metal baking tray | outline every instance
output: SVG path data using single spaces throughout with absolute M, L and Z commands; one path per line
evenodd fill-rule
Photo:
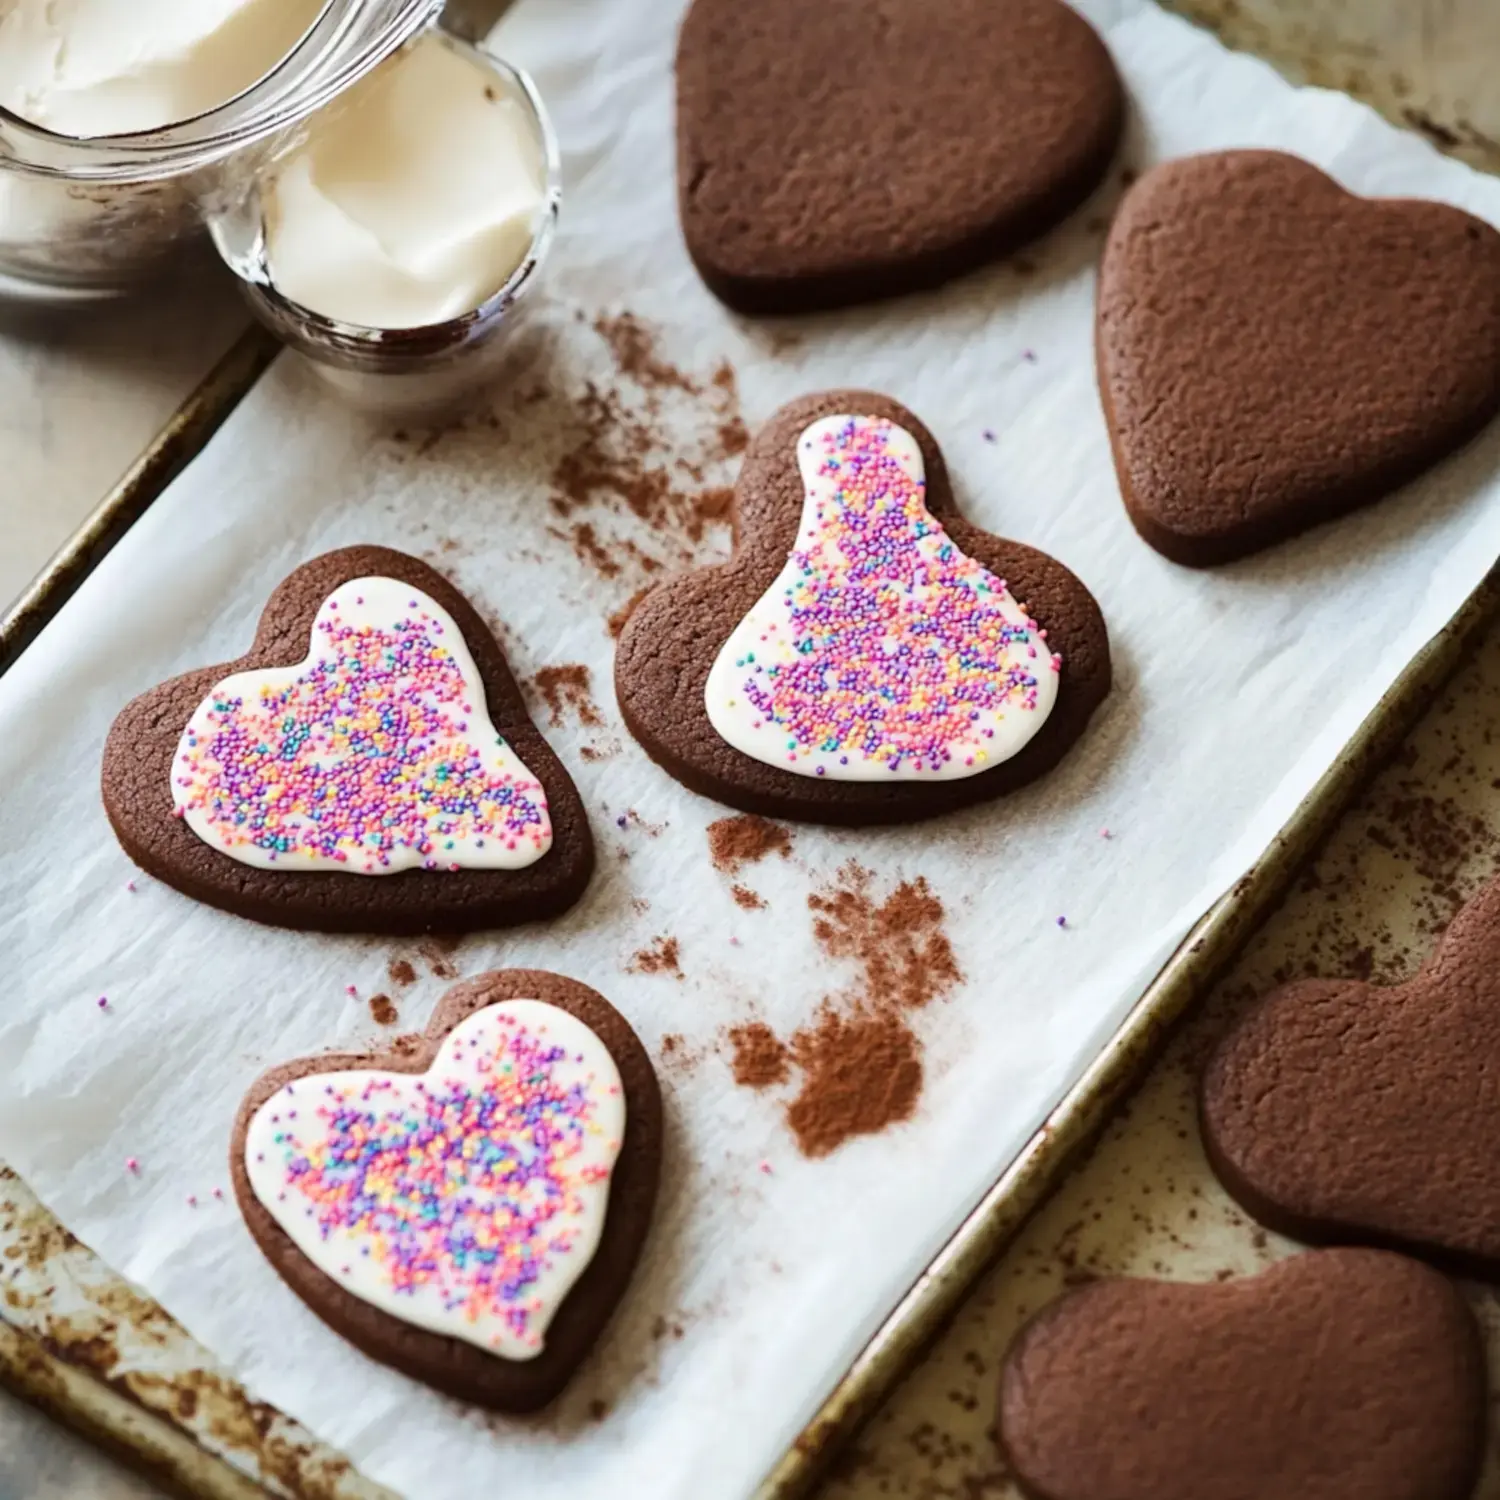
M 242 1500 L 271 1493 L 289 1500 L 393 1500 L 389 1492 L 358 1475 L 349 1462 L 288 1418 L 249 1396 L 167 1313 L 113 1273 L 46 1211 L 13 1172 L 0 1168 L 0 1383 L 203 1500 Z M 1004 1250 L 1154 1059 L 1173 1024 L 1205 991 L 1283 896 L 1297 871 L 1371 771 L 1399 742 L 1500 606 L 1500 574 L 1497 568 L 1404 671 L 1252 869 L 1200 919 L 1091 1065 L 877 1330 L 797 1440 L 762 1484 L 756 1500 L 790 1500 L 809 1493 L 837 1447 L 871 1414 L 951 1315 L 979 1274 Z M 259 331 L 246 334 L 175 414 L 165 429 L 0 622 L 0 674 L 14 662 L 92 569 L 208 440 L 270 362 L 277 346 Z M 1175 7 L 1218 28 L 1226 41 L 1261 52 L 1296 77 L 1345 87 L 1402 123 L 1415 123 L 1474 164 L 1500 170 L 1500 150 L 1462 121 L 1438 125 L 1430 112 L 1413 122 L 1409 96 L 1376 71 L 1338 77 L 1307 50 L 1316 30 L 1277 28 L 1275 0 L 1242 7 L 1229 0 L 1183 0 Z

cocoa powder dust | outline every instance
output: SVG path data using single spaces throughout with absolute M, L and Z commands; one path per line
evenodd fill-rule
M 630 312 L 596 319 L 592 326 L 613 359 L 613 377 L 588 380 L 572 402 L 573 434 L 551 470 L 551 508 L 558 521 L 554 534 L 571 546 L 577 558 L 606 581 L 621 580 L 638 589 L 664 571 L 702 560 L 698 551 L 708 541 L 710 554 L 722 554 L 725 538 L 711 534 L 726 525 L 732 505 L 730 462 L 743 452 L 750 438 L 741 414 L 733 367 L 722 362 L 706 377 L 680 368 L 660 353 L 658 329 Z M 618 609 L 609 619 L 613 634 L 626 611 Z
M 718 820 L 708 825 L 707 832 L 711 859 L 716 869 L 730 875 L 737 874 L 743 865 L 759 862 L 774 852 L 787 859 L 791 851 L 791 834 L 787 828 L 756 815 L 739 815 Z
M 629 966 L 631 971 L 646 974 L 668 974 L 680 980 L 684 977 L 680 963 L 680 949 L 678 940 L 674 937 L 664 935 L 659 937 L 649 946 L 636 952 Z
M 541 668 L 535 673 L 534 686 L 547 707 L 550 727 L 560 727 L 565 714 L 572 713 L 584 727 L 599 727 L 604 721 L 592 698 L 590 669 L 585 664 L 566 664 Z
M 796 1075 L 797 1090 L 784 1111 L 798 1149 L 811 1158 L 826 1156 L 853 1137 L 875 1133 L 913 1117 L 924 1082 L 920 1041 L 911 1024 L 911 1014 L 952 990 L 963 978 L 944 928 L 944 906 L 923 878 L 899 882 L 886 896 L 878 895 L 874 873 L 850 860 L 827 887 L 808 896 L 814 935 L 829 957 L 857 963 L 860 977 L 848 990 L 825 999 L 812 1022 L 783 1040 L 764 1022 L 747 1023 L 728 1032 L 735 1083 L 758 1089 L 778 1086 Z

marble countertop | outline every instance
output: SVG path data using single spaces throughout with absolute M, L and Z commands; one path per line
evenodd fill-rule
M 998 1360 L 1018 1323 L 1067 1284 L 1098 1272 L 1200 1276 L 1252 1269 L 1287 1248 L 1246 1223 L 1219 1191 L 1203 1159 L 1191 1111 L 1192 1066 L 1207 1037 L 1282 965 L 1312 963 L 1333 976 L 1365 963 L 1371 945 L 1380 976 L 1394 977 L 1421 956 L 1463 892 L 1489 872 L 1500 815 L 1500 757 L 1489 739 L 1500 700 L 1499 626 L 1410 738 L 1409 746 L 1349 813 L 1307 879 L 1251 947 L 1062 1191 L 975 1290 L 949 1331 L 907 1379 L 844 1458 L 825 1490 L 825 1500 L 1012 1500 L 1016 1493 L 990 1438 Z M 128 305 L 62 318 L 0 310 L 0 444 L 8 481 L 0 492 L 0 611 L 23 588 L 231 342 L 244 319 L 230 287 L 197 279 Z M 1229 44 L 1264 54 L 1297 79 L 1351 90 L 1474 163 L 1500 169 L 1500 94 L 1491 85 L 1500 50 L 1500 9 L 1490 0 L 1177 0 L 1174 7 L 1218 31 Z M 93 1500 L 141 1500 L 157 1489 L 13 1398 L 0 1394 L 0 1500 L 88 1495 Z M 1468 834 L 1436 837 L 1401 812 L 1415 797 L 1442 826 Z M 1489 1294 L 1477 1294 L 1487 1320 L 1500 1322 Z

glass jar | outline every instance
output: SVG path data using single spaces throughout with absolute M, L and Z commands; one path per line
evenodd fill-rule
M 116 294 L 159 272 L 224 204 L 239 202 L 260 165 L 290 141 L 309 116 L 359 81 L 437 17 L 443 0 L 330 0 L 297 47 L 271 73 L 236 98 L 194 119 L 139 134 L 80 139 L 58 135 L 0 109 L 0 295 L 37 300 L 68 301 Z

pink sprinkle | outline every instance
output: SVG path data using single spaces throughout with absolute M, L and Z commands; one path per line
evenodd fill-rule
M 187 1203 L 190 1208 L 195 1208 L 197 1205 L 197 1199 L 195 1195 L 189 1194 L 186 1200 Z
M 1102 827 L 1099 831 L 1099 836 L 1104 839 L 1110 839 L 1112 836 L 1110 829 L 1107 827 Z
M 126 888 L 128 892 L 134 893 L 137 888 L 134 880 L 128 880 L 126 883 Z
M 126 1159 L 125 1168 L 128 1173 L 139 1173 L 139 1163 L 137 1157 L 131 1156 Z
M 346 993 L 352 997 L 357 995 L 356 985 L 350 984 L 346 986 Z
M 759 1165 L 761 1172 L 766 1175 L 773 1175 L 773 1170 L 771 1164 L 766 1160 L 762 1160 Z

